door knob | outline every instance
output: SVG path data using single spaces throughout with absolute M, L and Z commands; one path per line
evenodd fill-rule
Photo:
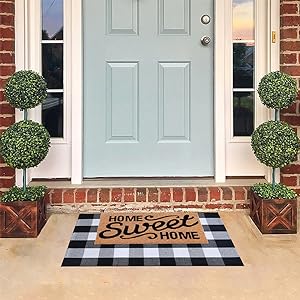
M 211 40 L 212 39 L 208 36 L 203 36 L 201 39 L 201 44 L 204 46 L 206 46 L 210 44 Z

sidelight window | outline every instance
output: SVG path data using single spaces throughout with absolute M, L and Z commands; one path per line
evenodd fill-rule
M 233 136 L 250 136 L 254 129 L 255 93 L 255 27 L 254 29 L 255 19 L 254 13 L 255 7 L 255 0 L 233 0 L 233 80 L 233 129 Z
M 48 96 L 42 107 L 42 123 L 48 130 L 51 136 L 55 138 L 63 138 L 64 126 L 64 47 L 64 0 L 42 0 L 42 50 L 42 73 L 48 85 Z

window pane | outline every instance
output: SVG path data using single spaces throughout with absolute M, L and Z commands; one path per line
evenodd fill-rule
M 253 44 L 237 43 L 233 45 L 233 66 L 234 70 L 233 75 L 233 88 L 254 88 L 254 60 L 255 48 Z
M 48 89 L 63 89 L 63 44 L 42 44 L 42 65 L 43 75 L 45 78 L 47 83 Z
M 48 96 L 42 106 L 42 122 L 49 132 L 52 138 L 53 137 L 63 137 L 63 93 L 48 93 Z
M 234 121 L 234 136 L 250 136 L 254 129 L 254 92 L 234 92 L 233 102 L 234 110 L 234 115 L 233 113 Z
M 236 40 L 254 40 L 254 0 L 233 0 L 233 39 Z
M 62 40 L 63 38 L 63 0 L 42 0 L 42 25 L 43 23 L 42 38 L 44 40 Z

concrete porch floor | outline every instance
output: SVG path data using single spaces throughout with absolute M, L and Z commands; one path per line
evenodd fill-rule
M 61 263 L 77 218 L 76 214 L 52 214 L 38 239 L 0 239 L 0 300 L 21 299 L 29 300 L 42 299 L 69 300 L 78 299 L 165 299 L 197 300 L 207 299 L 300 299 L 300 239 L 299 234 L 294 236 L 262 236 L 253 225 L 245 212 L 219 212 L 230 235 L 245 265 L 244 267 L 126 267 L 102 268 L 98 267 L 88 268 L 60 268 Z

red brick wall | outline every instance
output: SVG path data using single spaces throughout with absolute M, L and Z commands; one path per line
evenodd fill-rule
M 0 0 L 0 133 L 14 122 L 14 109 L 6 102 L 4 97 L 3 90 L 5 83 L 8 77 L 15 71 L 14 58 L 14 0 Z M 4 163 L 0 156 L 0 194 L 15 183 L 15 171 L 11 168 L 7 167 Z
M 281 71 L 285 72 L 293 76 L 298 81 L 298 85 L 300 88 L 300 1 L 290 0 L 281 0 L 281 51 L 280 55 L 281 67 Z M 281 170 L 281 181 L 285 184 L 295 189 L 300 196 L 300 162 L 298 156 L 298 161 L 286 167 Z M 295 104 L 282 112 L 281 119 L 291 124 L 300 137 L 300 91 L 298 97 L 298 98 Z
M 118 210 L 139 209 L 152 210 L 150 209 L 160 210 L 158 209 L 171 210 L 199 209 L 220 210 L 240 210 L 249 208 L 249 187 L 236 186 L 218 187 L 150 187 L 128 188 L 79 188 L 77 189 L 71 188 L 49 189 L 47 195 L 47 203 L 53 211 L 61 211 L 63 212 L 91 210 Z
M 14 0 L 0 0 L 0 132 L 14 122 L 14 111 L 10 105 L 5 101 L 3 94 L 3 89 L 5 81 L 14 71 Z M 297 79 L 300 87 L 300 1 L 290 0 L 281 0 L 281 70 L 290 74 Z M 298 161 L 287 167 L 282 170 L 282 182 L 296 189 L 300 193 L 300 162 Z M 290 123 L 300 135 L 300 93 L 296 104 L 282 112 L 282 119 Z M 0 193 L 15 183 L 15 172 L 4 164 L 0 156 Z

